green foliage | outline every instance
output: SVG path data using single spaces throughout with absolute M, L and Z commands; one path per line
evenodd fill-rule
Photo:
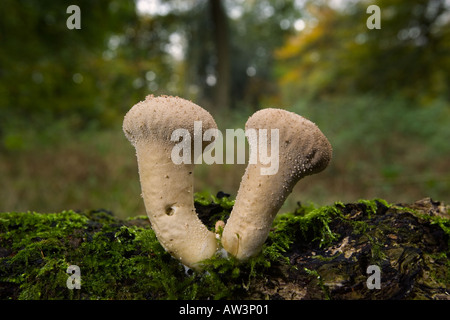
M 67 1 L 36 1 L 30 0 L 14 1 L 6 0 L 1 3 L 1 11 L 9 13 L 0 22 L 0 27 L 5 37 L 0 56 L 1 71 L 0 76 L 0 117 L 1 125 L 0 136 L 12 130 L 16 134 L 20 131 L 17 125 L 27 128 L 32 121 L 34 127 L 41 130 L 54 119 L 70 119 L 75 129 L 84 128 L 87 124 L 111 121 L 111 111 L 107 105 L 104 89 L 111 86 L 111 80 L 115 77 L 111 73 L 111 65 L 102 59 L 102 54 L 107 47 L 109 38 L 116 33 L 121 33 L 136 17 L 134 3 L 130 1 L 103 0 L 94 2 L 83 0 L 76 3 L 81 9 L 81 30 L 69 30 L 65 24 L 70 15 L 66 11 L 68 6 L 74 3 Z M 11 140 L 5 142 L 7 147 Z
M 447 201 L 450 178 L 445 168 L 449 160 L 450 148 L 447 142 L 450 138 L 450 109 L 447 100 L 437 100 L 426 106 L 421 106 L 398 96 L 387 98 L 369 94 L 360 96 L 350 96 L 320 101 L 300 100 L 290 110 L 304 116 L 317 124 L 328 138 L 333 148 L 333 158 L 329 166 L 320 176 L 329 183 L 334 180 L 340 187 L 333 190 L 333 194 L 340 194 L 340 198 L 348 201 L 345 195 L 347 191 L 350 199 L 381 197 L 390 201 L 410 201 L 427 196 Z M 325 184 L 323 188 L 330 189 Z M 339 184 L 338 180 L 345 185 Z
M 368 1 L 350 2 L 343 10 L 330 6 L 330 1 L 267 1 L 257 2 L 226 1 L 231 52 L 231 100 L 237 109 L 216 109 L 207 99 L 217 86 L 209 86 L 204 79 L 209 75 L 217 77 L 218 54 L 214 49 L 209 1 L 194 2 L 180 6 L 177 1 L 163 3 L 168 14 L 138 15 L 133 1 L 102 0 L 77 2 L 81 9 L 82 30 L 68 30 L 66 26 L 68 1 L 6 0 L 0 3 L 1 10 L 8 13 L 0 22 L 0 28 L 5 35 L 0 56 L 0 173 L 4 184 L 9 186 L 0 196 L 4 211 L 56 211 L 106 206 L 120 216 L 143 213 L 144 208 L 137 195 L 140 191 L 133 149 L 120 131 L 123 116 L 130 107 L 150 93 L 180 95 L 210 110 L 220 128 L 243 128 L 247 118 L 259 107 L 286 108 L 314 121 L 330 140 L 334 150 L 334 157 L 329 167 L 310 184 L 300 182 L 292 198 L 304 197 L 320 204 L 332 203 L 337 197 L 348 202 L 361 198 L 383 197 L 391 201 L 409 201 L 428 196 L 448 202 L 450 183 L 447 167 L 449 161 L 450 117 L 448 99 L 449 68 L 447 7 L 443 8 L 441 1 L 405 1 L 379 0 L 369 3 L 380 5 L 382 14 L 382 30 L 368 30 L 366 25 Z M 239 165 L 222 165 L 217 167 L 209 166 L 196 177 L 196 191 L 237 190 L 242 173 Z M 183 60 L 175 60 L 169 53 L 172 48 L 184 49 Z M 305 29 L 297 31 L 295 25 L 305 23 Z M 291 211 L 295 206 L 288 197 L 287 206 Z
M 306 26 L 305 30 L 290 38 L 280 49 L 276 55 L 278 59 L 277 71 L 284 96 L 290 102 L 307 97 L 320 98 L 334 96 L 357 95 L 368 92 L 385 97 L 398 94 L 405 98 L 414 100 L 422 104 L 427 104 L 438 98 L 448 99 L 449 73 L 450 63 L 448 54 L 449 32 L 450 25 L 444 17 L 448 12 L 448 7 L 441 1 L 434 2 L 418 0 L 412 1 L 378 0 L 351 2 L 344 4 L 345 8 L 336 9 L 331 6 L 329 1 L 319 2 L 309 1 L 305 8 Z M 365 11 L 369 5 L 378 5 L 381 10 L 381 29 L 372 30 L 367 28 L 366 23 L 369 16 Z

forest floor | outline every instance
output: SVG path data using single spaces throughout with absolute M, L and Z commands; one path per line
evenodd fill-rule
M 138 300 L 185 299 L 320 300 L 391 299 L 450 300 L 450 206 L 428 198 L 409 204 L 390 204 L 383 200 L 363 200 L 347 204 L 339 203 L 319 208 L 300 206 L 293 212 L 278 215 L 261 254 L 244 263 L 218 256 L 204 262 L 204 271 L 196 272 L 186 268 L 164 251 L 157 240 L 146 217 L 138 217 L 122 220 L 105 210 L 96 210 L 84 212 L 65 211 L 60 213 L 0 213 L 0 299 L 115 299 Z M 210 227 L 219 219 L 226 220 L 234 202 L 220 194 L 216 197 L 200 196 L 196 198 L 197 212 L 204 223 Z M 80 271 L 79 275 L 66 273 L 69 267 L 76 265 Z M 80 280 L 80 289 L 73 289 L 77 275 Z

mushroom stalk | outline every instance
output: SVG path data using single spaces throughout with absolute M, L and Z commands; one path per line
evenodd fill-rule
M 172 160 L 171 155 L 177 141 L 171 141 L 172 132 L 177 129 L 185 129 L 192 137 L 194 133 L 194 121 L 202 121 L 203 129 L 216 128 L 216 124 L 210 114 L 205 110 L 191 102 L 175 97 L 158 97 L 148 96 L 146 100 L 135 105 L 125 116 L 123 127 L 125 134 L 136 150 L 141 188 L 146 211 L 154 231 L 162 246 L 173 256 L 178 259 L 185 265 L 191 268 L 197 269 L 201 268 L 200 262 L 213 256 L 218 248 L 215 234 L 207 229 L 198 217 L 195 210 L 193 197 L 194 167 L 192 161 L 187 164 L 175 164 Z
M 270 133 L 274 129 L 278 129 L 279 139 L 273 144 L 272 139 L 267 138 L 267 149 L 274 153 L 279 147 L 278 170 L 275 174 L 262 174 L 264 167 L 260 159 L 254 163 L 249 163 L 240 184 L 234 207 L 223 231 L 221 242 L 224 249 L 239 260 L 245 260 L 257 254 L 261 249 L 267 238 L 275 216 L 297 182 L 305 176 L 317 173 L 326 168 L 332 156 L 332 149 L 330 143 L 316 125 L 310 121 L 294 113 L 279 109 L 264 109 L 257 112 L 249 118 L 246 124 L 246 131 L 254 128 L 258 132 L 262 129 L 266 129 Z M 249 136 L 250 158 L 255 151 L 258 142 Z

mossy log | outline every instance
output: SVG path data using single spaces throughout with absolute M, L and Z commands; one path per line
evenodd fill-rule
M 424 199 L 411 204 L 389 204 L 382 200 L 364 200 L 348 204 L 338 203 L 324 207 L 300 206 L 293 212 L 279 215 L 260 254 L 246 262 L 218 256 L 206 261 L 202 273 L 187 269 L 165 252 L 158 242 L 146 217 L 137 217 L 123 221 L 104 210 L 52 213 L 0 213 L 0 299 L 7 299 L 269 299 L 445 299 L 450 299 L 450 230 L 449 207 L 430 199 Z M 221 193 L 218 197 L 197 194 L 196 207 L 202 221 L 212 229 L 217 219 L 226 220 L 234 203 Z M 71 275 L 66 270 L 73 265 L 79 266 L 80 289 L 68 287 Z M 379 272 L 378 287 L 372 288 L 370 284 L 373 279 L 369 266 L 376 266 Z

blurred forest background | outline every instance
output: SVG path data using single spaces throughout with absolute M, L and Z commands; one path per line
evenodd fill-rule
M 308 177 L 298 183 L 282 210 L 286 211 L 296 207 L 296 202 L 321 204 L 378 197 L 394 203 L 414 201 L 429 196 L 436 200 L 450 202 L 450 0 L 376 0 L 364 1 L 342 0 L 184 0 L 119 0 L 1 0 L 0 5 L 0 206 L 0 211 L 27 211 L 54 212 L 66 209 L 105 208 L 122 217 L 144 214 L 134 150 L 122 133 L 122 119 L 129 108 L 149 94 L 177 95 L 193 101 L 208 110 L 215 118 L 221 130 L 228 128 L 243 128 L 248 116 L 260 108 L 275 107 L 293 111 L 315 122 L 329 139 L 334 149 L 334 157 L 329 167 L 319 175 Z M 195 190 L 216 193 L 221 190 L 235 196 L 246 165 L 201 165 L 196 168 Z M 71 14 L 65 11 L 73 3 L 81 8 L 81 30 L 69 30 L 65 24 Z M 381 8 L 381 29 L 367 29 L 366 22 L 370 15 L 365 10 L 373 3 Z

